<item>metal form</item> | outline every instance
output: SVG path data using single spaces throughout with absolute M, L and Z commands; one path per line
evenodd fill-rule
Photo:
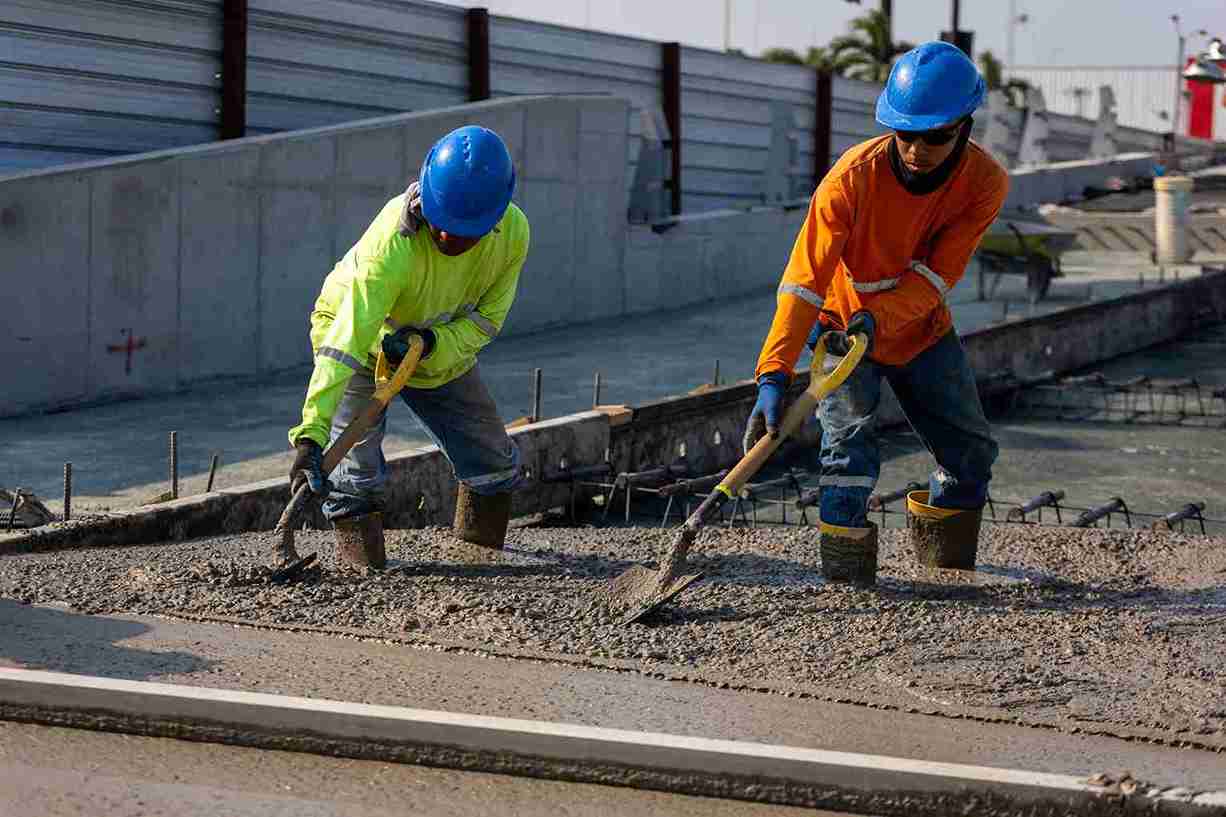
M 1085 510 L 1071 523 L 1071 527 L 1089 527 L 1096 524 L 1099 520 L 1106 518 L 1110 527 L 1110 516 L 1115 513 L 1123 513 L 1128 527 L 1132 527 L 1131 515 L 1124 500 L 1117 496 L 1101 506 Z
M 179 495 L 178 474 L 178 440 L 176 431 L 171 431 L 169 435 L 169 471 L 170 491 L 171 499 L 177 499 Z
M 1179 524 L 1179 529 L 1182 533 L 1186 520 L 1194 520 L 1199 522 L 1201 534 L 1206 534 L 1205 521 L 1203 514 L 1205 507 L 1205 502 L 1195 502 L 1186 504 L 1178 510 L 1168 514 L 1153 522 L 1151 527 L 1156 530 L 1174 530 L 1175 525 Z
M 491 98 L 490 41 L 490 20 L 487 8 L 469 8 L 467 12 L 468 76 L 468 101 L 481 101 Z
M 247 119 L 248 0 L 223 0 L 222 13 L 222 32 L 220 134 L 221 140 L 240 138 L 246 135 Z
M 63 472 L 63 512 L 62 517 L 64 521 L 69 521 L 71 517 L 72 479 L 72 462 L 65 462 Z
M 214 484 L 216 473 L 219 465 L 220 455 L 219 453 L 214 453 L 211 458 L 205 492 L 207 493 L 212 492 Z
M 1058 524 L 1062 522 L 1062 518 L 1060 502 L 1067 496 L 1063 490 L 1055 491 L 1045 491 L 1029 501 L 1010 510 L 1006 516 L 1008 522 L 1025 522 L 1028 514 L 1037 512 L 1037 521 L 1042 524 L 1042 510 L 1046 507 L 1054 508 Z

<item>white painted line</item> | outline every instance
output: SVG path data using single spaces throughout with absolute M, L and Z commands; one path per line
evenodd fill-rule
M 574 763 L 651 769 L 683 776 L 766 778 L 804 786 L 831 787 L 850 792 L 919 792 L 966 795 L 989 794 L 1014 802 L 1053 801 L 1071 805 L 1092 803 L 1108 792 L 1074 776 L 892 757 L 487 716 L 95 677 L 40 671 L 0 668 L 0 705 L 73 713 L 98 713 L 180 724 L 204 723 L 240 726 L 245 734 L 310 734 L 324 739 L 386 742 L 409 746 L 442 747 Z M 1193 793 L 1187 790 L 1151 790 L 1133 795 L 1146 802 L 1161 803 L 1166 814 L 1226 813 L 1226 792 Z

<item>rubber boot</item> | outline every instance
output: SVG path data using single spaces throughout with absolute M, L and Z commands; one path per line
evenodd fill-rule
M 363 568 L 367 567 L 382 569 L 386 564 L 385 545 L 381 512 L 367 514 L 336 519 L 333 523 L 335 531 L 338 564 L 345 566 Z
M 493 549 L 501 549 L 504 544 L 511 511 L 511 493 L 507 492 L 490 495 L 480 495 L 461 482 L 459 489 L 453 527 L 458 537 L 466 542 Z
M 982 508 L 970 510 L 942 508 L 929 505 L 929 490 L 911 491 L 907 496 L 908 532 L 919 564 L 925 567 L 966 570 L 974 570 L 977 558 L 977 547 L 982 518 Z
M 851 528 L 820 522 L 821 573 L 827 580 L 835 582 L 850 582 L 870 586 L 875 585 L 877 568 L 878 546 L 878 530 L 875 523 L 869 522 L 865 528 Z

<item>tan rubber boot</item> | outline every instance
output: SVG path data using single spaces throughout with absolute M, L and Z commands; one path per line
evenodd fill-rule
M 977 547 L 982 518 L 982 509 L 966 510 L 942 508 L 929 505 L 929 490 L 911 491 L 907 496 L 908 524 L 909 537 L 916 553 L 917 562 L 924 567 L 966 570 L 974 570 L 977 558 Z
M 453 527 L 459 539 L 473 544 L 494 549 L 502 549 L 511 513 L 511 492 L 501 493 L 485 496 L 476 493 L 461 482 L 459 489 Z
M 381 512 L 367 514 L 334 520 L 338 564 L 351 567 L 383 569 L 386 564 L 385 545 Z
M 875 523 L 869 521 L 866 528 L 851 528 L 820 522 L 820 533 L 821 573 L 827 580 L 837 582 L 852 582 L 864 585 L 875 585 L 877 568 L 878 546 L 878 530 Z

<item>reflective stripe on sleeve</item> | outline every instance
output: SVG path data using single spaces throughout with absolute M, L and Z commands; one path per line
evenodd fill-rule
M 319 348 L 316 353 L 316 357 L 323 357 L 337 361 L 356 372 L 368 371 L 368 367 L 363 364 L 355 358 L 342 350 L 324 346 Z
M 948 292 L 950 288 L 944 279 L 938 274 L 921 262 L 913 260 L 910 265 L 910 269 L 924 277 L 938 292 L 943 299 Z
M 821 307 L 823 302 L 822 298 L 812 291 L 804 287 L 797 284 L 787 283 L 782 283 L 777 290 L 777 296 L 787 294 L 796 296 L 816 307 Z
M 479 312 L 473 311 L 467 317 L 483 332 L 491 338 L 497 337 L 499 331 L 498 327 L 491 321 Z
M 890 290 L 896 287 L 899 282 L 900 278 L 890 278 L 871 282 L 860 282 L 852 279 L 852 284 L 855 291 L 862 293 L 873 293 Z

